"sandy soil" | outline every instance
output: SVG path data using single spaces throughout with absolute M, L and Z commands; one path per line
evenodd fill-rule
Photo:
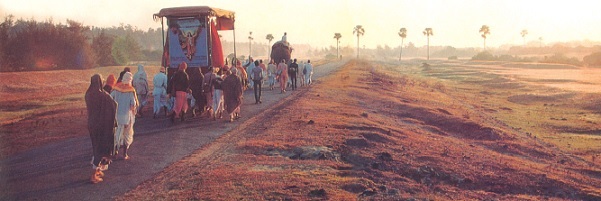
M 134 126 L 135 134 L 135 140 L 129 152 L 131 159 L 126 161 L 114 161 L 107 172 L 102 183 L 94 185 L 89 182 L 90 172 L 91 143 L 85 127 L 85 122 L 78 126 L 68 121 L 55 121 L 52 125 L 54 130 L 45 131 L 50 135 L 66 137 L 64 129 L 70 126 L 81 135 L 62 139 L 55 139 L 43 141 L 47 144 L 34 144 L 35 138 L 19 138 L 19 135 L 3 135 L 3 137 L 15 137 L 14 141 L 23 142 L 27 149 L 21 152 L 10 155 L 0 161 L 0 200 L 108 200 L 116 196 L 121 195 L 134 188 L 144 181 L 148 180 L 168 166 L 206 145 L 235 128 L 242 123 L 289 96 L 295 97 L 296 91 L 281 94 L 277 90 L 269 91 L 265 85 L 261 104 L 254 104 L 254 98 L 252 90 L 247 90 L 242 108 L 242 118 L 232 122 L 228 122 L 224 119 L 210 120 L 205 117 L 193 117 L 190 113 L 185 121 L 172 123 L 167 117 L 151 118 L 138 118 Z M 337 62 L 315 62 L 315 85 L 320 83 L 319 78 L 335 71 L 348 60 Z M 10 126 L 22 126 L 26 128 L 27 124 L 19 121 Z M 80 114 L 75 121 L 85 121 L 85 114 Z M 39 117 L 33 114 L 24 121 L 29 121 Z M 55 111 L 56 115 L 64 115 L 65 111 Z M 80 100 L 66 101 L 71 104 Z M 78 96 L 82 96 L 81 92 L 75 92 Z M 86 79 L 77 77 L 70 79 Z M 146 113 L 151 109 L 147 106 Z M 27 74 L 18 74 L 19 77 Z M 22 129 L 15 132 L 24 132 Z M 54 75 L 48 72 L 48 76 Z M 26 144 L 27 140 L 32 143 Z
M 43 71 L 22 73 L 12 72 L 0 73 L 0 112 L 0 159 L 41 146 L 75 137 L 88 135 L 85 103 L 84 98 L 85 92 L 89 86 L 91 76 L 97 73 L 101 74 L 104 80 L 110 74 L 118 75 L 123 70 L 124 66 L 114 66 L 92 69 L 76 70 Z M 146 66 L 145 70 L 149 77 L 149 84 L 152 85 L 152 76 L 160 70 L 158 66 Z M 137 72 L 137 66 L 129 66 L 133 73 Z
M 566 116 L 566 122 L 575 122 L 571 115 L 582 114 L 573 111 L 586 106 L 576 108 L 557 103 L 553 111 L 538 110 L 550 106 L 553 101 L 592 95 L 559 93 L 545 88 L 532 88 L 521 80 L 488 74 L 475 74 L 471 66 L 458 69 L 452 67 L 459 64 L 433 62 L 432 70 L 424 71 L 415 63 L 401 65 L 359 61 L 348 63 L 340 72 L 330 76 L 319 85 L 300 92 L 300 98 L 290 99 L 249 120 L 205 147 L 167 168 L 163 172 L 117 199 L 120 200 L 380 200 L 601 200 L 601 166 L 592 155 L 578 154 L 557 142 L 546 139 L 564 123 L 559 116 Z M 547 94 L 527 94 L 547 89 Z M 599 119 L 593 118 L 589 120 L 595 126 Z M 539 125 L 526 128 L 526 122 Z M 550 119 L 549 114 L 559 115 Z M 587 114 L 594 115 L 590 109 Z

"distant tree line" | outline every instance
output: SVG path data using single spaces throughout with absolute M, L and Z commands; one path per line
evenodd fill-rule
M 161 55 L 162 34 L 160 29 L 150 29 L 146 31 L 142 31 L 129 25 L 116 27 L 104 28 L 85 26 L 81 23 L 71 20 L 67 20 L 66 24 L 59 23 L 55 24 L 51 19 L 41 22 L 32 19 L 28 20 L 19 19 L 15 20 L 13 16 L 9 14 L 0 24 L 0 71 L 24 71 L 70 69 L 81 69 L 92 68 L 100 66 L 125 65 L 133 61 L 160 61 Z

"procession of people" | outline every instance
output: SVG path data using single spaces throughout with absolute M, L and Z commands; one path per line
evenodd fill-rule
M 244 65 L 238 60 L 232 60 L 232 67 L 227 65 L 210 67 L 204 75 L 200 68 L 196 67 L 188 69 L 188 64 L 184 62 L 180 63 L 176 72 L 169 78 L 164 67 L 160 67 L 159 72 L 153 76 L 152 83 L 153 88 L 150 89 L 147 74 L 143 65 L 138 65 L 138 71 L 133 75 L 129 67 L 125 67 L 119 74 L 119 78 L 115 79 L 114 74 L 109 74 L 103 82 L 102 75 L 96 74 L 91 77 L 90 85 L 85 95 L 86 104 L 88 112 L 88 128 L 92 142 L 93 154 L 91 163 L 94 171 L 90 180 L 94 184 L 103 181 L 104 171 L 108 169 L 108 165 L 114 160 L 130 160 L 128 151 L 134 140 L 134 125 L 137 118 L 144 118 L 144 106 L 152 99 L 153 104 L 152 115 L 153 119 L 165 118 L 170 119 L 173 124 L 177 118 L 183 122 L 188 116 L 206 118 L 215 121 L 226 116 L 226 121 L 232 122 L 240 118 L 244 91 L 252 88 L 256 104 L 262 103 L 263 82 L 267 81 L 267 89 L 272 90 L 278 81 L 281 93 L 286 93 L 286 89 L 290 87 L 295 91 L 297 76 L 301 81 L 301 86 L 307 86 L 311 84 L 311 76 L 314 71 L 309 59 L 306 64 L 298 66 L 296 58 L 290 61 L 283 59 L 276 65 L 274 60 L 270 61 L 267 67 L 262 60 L 254 60 L 250 57 Z M 160 115 L 163 110 L 165 115 Z

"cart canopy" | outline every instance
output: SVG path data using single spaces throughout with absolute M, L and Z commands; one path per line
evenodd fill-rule
M 217 30 L 233 30 L 234 28 L 235 16 L 234 12 L 217 8 L 213 8 L 208 6 L 189 6 L 185 7 L 180 7 L 164 8 L 159 11 L 160 12 L 153 15 L 154 19 L 165 17 L 170 18 L 189 17 L 204 16 L 215 17 L 215 21 Z

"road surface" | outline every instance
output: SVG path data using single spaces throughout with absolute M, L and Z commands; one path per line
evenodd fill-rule
M 92 155 L 91 143 L 88 136 L 79 137 L 33 149 L 29 151 L 12 156 L 0 161 L 0 200 L 109 200 L 115 196 L 124 194 L 146 180 L 150 179 L 169 165 L 180 160 L 194 151 L 212 142 L 220 136 L 235 128 L 250 117 L 258 114 L 270 107 L 285 97 L 296 94 L 290 90 L 286 93 L 280 95 L 279 88 L 269 92 L 264 85 L 262 104 L 254 105 L 254 95 L 251 89 L 246 91 L 241 113 L 242 118 L 232 123 L 225 122 L 225 118 L 214 121 L 204 118 L 190 118 L 183 122 L 177 122 L 173 124 L 166 118 L 153 119 L 148 117 L 136 120 L 134 141 L 129 152 L 131 159 L 127 161 L 115 161 L 110 165 L 103 182 L 96 184 L 90 184 L 89 179 L 93 171 L 89 162 Z M 349 60 L 345 60 L 314 67 L 314 84 L 319 84 L 320 78 L 333 72 Z

